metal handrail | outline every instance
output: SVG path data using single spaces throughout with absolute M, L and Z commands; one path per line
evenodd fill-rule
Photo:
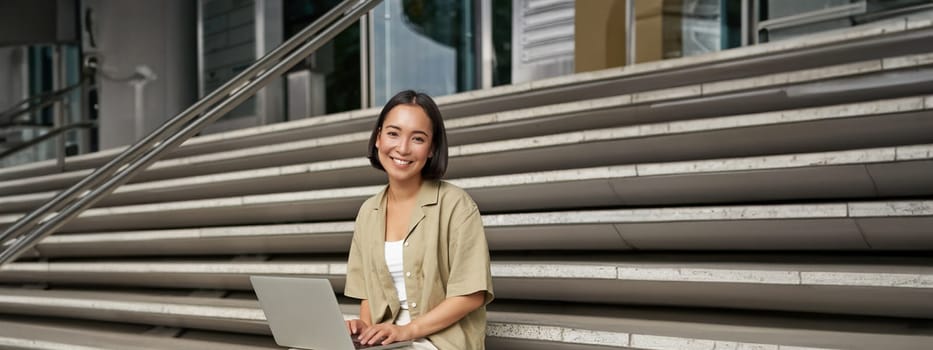
M 236 107 L 274 79 L 280 76 L 352 24 L 380 2 L 375 0 L 345 0 L 309 26 L 216 90 L 167 122 L 154 132 L 125 150 L 108 163 L 19 220 L 0 235 L 0 245 L 15 238 L 0 254 L 0 265 L 12 260 L 101 199 L 138 172 L 146 168 L 157 160 L 167 151 L 176 147 L 218 118 Z M 200 114 L 213 106 L 207 113 Z M 184 129 L 176 130 L 184 124 Z
M 2 113 L 0 113 L 0 127 L 18 125 L 13 120 L 17 117 L 49 106 L 62 99 L 73 90 L 82 87 L 88 79 L 85 75 L 79 82 L 56 91 L 47 92 L 36 96 L 30 97 L 16 104 Z M 22 106 L 28 106 L 25 108 Z
M 52 138 L 68 130 L 79 128 L 91 128 L 96 126 L 96 122 L 88 121 L 79 122 L 66 125 L 53 129 L 38 137 L 30 139 L 30 140 L 0 152 L 0 159 L 4 158 Z

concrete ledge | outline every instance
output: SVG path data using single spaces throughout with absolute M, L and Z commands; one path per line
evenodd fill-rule
M 925 302 L 933 296 L 933 269 L 926 258 L 880 260 L 875 259 L 849 259 L 840 263 L 744 262 L 725 256 L 679 257 L 675 260 L 642 256 L 630 258 L 590 254 L 586 257 L 544 256 L 513 258 L 495 255 L 492 268 L 497 297 L 505 299 L 563 301 L 591 303 L 659 305 L 683 307 L 707 307 L 924 318 L 933 317 L 933 306 Z M 26 262 L 12 263 L 0 268 L 0 282 L 15 283 L 87 284 L 142 287 L 250 290 L 248 275 L 265 274 L 324 277 L 331 279 L 337 291 L 342 290 L 346 268 L 345 257 L 328 258 L 255 262 L 184 261 L 164 262 L 116 261 L 82 263 L 78 262 Z
M 538 305 L 511 304 L 504 301 L 498 301 L 489 306 L 488 345 L 510 346 L 520 349 L 532 348 L 553 349 L 597 349 L 601 347 L 631 347 L 657 349 L 719 349 L 724 348 L 785 349 L 872 349 L 880 347 L 891 349 L 912 349 L 933 339 L 933 334 L 916 330 L 916 323 L 887 319 L 864 319 L 860 321 L 808 317 L 804 315 L 776 316 L 716 311 L 681 311 L 623 308 L 614 306 Z M 233 314 L 227 314 L 229 301 L 201 297 L 198 304 L 203 306 L 202 313 L 191 313 L 184 298 L 164 296 L 153 297 L 123 293 L 77 293 L 61 291 L 38 291 L 25 300 L 20 291 L 0 290 L 0 304 L 17 312 L 43 315 L 78 314 L 85 319 L 107 320 L 118 319 L 122 322 L 158 324 L 173 327 L 190 327 L 196 320 L 212 318 L 211 329 L 223 328 L 238 329 L 244 324 L 261 324 L 247 332 L 267 336 L 269 329 L 264 327 L 261 312 L 252 300 L 238 300 L 243 307 Z M 347 317 L 354 317 L 355 304 L 342 305 Z
M 691 207 L 644 209 L 596 210 L 490 215 L 483 216 L 490 251 L 524 250 L 839 250 L 933 250 L 933 235 L 923 232 L 933 220 L 933 204 L 927 201 L 890 201 L 760 206 Z M 36 248 L 36 256 L 48 258 L 153 255 L 194 255 L 292 253 L 347 253 L 353 228 L 353 221 L 325 223 L 267 225 L 54 235 L 46 238 Z M 573 232 L 575 240 L 566 240 L 568 232 Z
M 0 346 L 11 349 L 37 349 L 60 350 L 94 350 L 105 349 L 100 347 L 88 347 L 50 341 L 37 340 L 33 338 L 23 338 L 0 336 Z
M 162 349 L 197 350 L 223 350 L 227 349 L 236 350 L 263 350 L 281 349 L 273 344 L 267 346 L 253 346 L 238 344 L 234 342 L 219 342 L 185 339 L 167 336 L 145 334 L 141 331 L 136 333 L 84 326 L 61 325 L 38 322 L 8 321 L 0 320 L 0 347 L 7 349 L 77 350 L 158 350 Z
M 608 256 L 594 255 L 580 261 L 566 261 L 558 257 L 540 257 L 532 260 L 510 259 L 506 257 L 494 257 L 492 272 L 495 278 L 509 278 L 646 281 L 665 282 L 728 283 L 803 286 L 832 286 L 897 288 L 933 290 L 933 269 L 923 266 L 925 259 L 903 259 L 900 264 L 872 264 L 866 259 L 849 259 L 850 264 L 811 264 L 787 262 L 777 263 L 716 262 L 729 260 L 730 256 L 720 255 L 704 258 L 700 256 L 668 262 L 651 262 L 652 257 L 624 259 L 614 263 Z M 228 276 L 237 282 L 227 288 L 251 290 L 247 276 L 259 274 L 327 276 L 336 279 L 335 288 L 340 289 L 346 269 L 345 259 L 331 260 L 319 258 L 292 262 L 275 260 L 260 262 L 186 261 L 158 262 L 111 261 L 97 262 L 14 262 L 0 268 L 5 281 L 12 275 L 26 273 L 53 276 L 69 272 L 89 275 L 100 274 L 148 274 L 154 276 L 183 275 Z M 155 285 L 189 287 L 188 285 L 162 284 L 158 281 L 152 281 Z M 138 282 L 113 280 L 116 285 Z M 216 286 L 216 279 L 212 282 L 205 279 L 205 285 Z M 95 276 L 85 276 L 88 282 L 96 281 Z M 40 278 L 35 280 L 42 282 L 47 280 Z

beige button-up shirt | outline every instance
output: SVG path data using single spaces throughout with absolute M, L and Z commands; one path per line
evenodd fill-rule
M 477 206 L 466 192 L 446 182 L 425 180 L 419 192 L 417 208 L 412 211 L 408 233 L 404 240 L 403 263 L 406 293 L 412 320 L 429 311 L 448 297 L 466 295 L 485 290 L 485 304 L 494 298 L 491 278 L 489 253 L 482 222 Z M 386 203 L 385 189 L 362 204 L 358 214 L 348 261 L 345 296 L 368 300 L 373 323 L 393 321 L 398 315 L 400 304 L 393 280 L 386 265 L 384 251 Z M 449 327 L 427 337 L 439 350 L 484 349 L 486 322 L 485 305 L 467 315 Z

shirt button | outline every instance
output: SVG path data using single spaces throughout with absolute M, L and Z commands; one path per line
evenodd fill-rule
M 414 303 L 414 301 L 411 305 L 412 308 L 416 308 L 417 307 L 417 303 Z
M 411 244 L 410 243 L 406 241 L 404 244 L 405 247 L 407 247 Z
M 406 272 L 406 276 L 409 277 L 411 276 L 411 272 Z

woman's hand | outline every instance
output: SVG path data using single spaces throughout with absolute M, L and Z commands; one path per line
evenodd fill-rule
M 354 319 L 350 320 L 346 320 L 346 324 L 349 331 L 351 335 L 359 334 L 365 331 L 369 327 L 366 323 L 359 319 Z
M 407 326 L 399 326 L 389 322 L 371 326 L 361 333 L 358 339 L 361 344 L 368 345 L 372 345 L 378 342 L 382 345 L 413 339 L 413 330 Z

